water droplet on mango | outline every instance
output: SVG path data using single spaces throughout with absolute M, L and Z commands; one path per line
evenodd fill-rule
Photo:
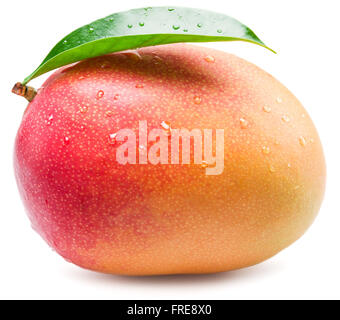
M 209 63 L 214 63 L 215 62 L 215 58 L 212 56 L 209 55 L 205 57 L 204 60 Z
M 108 111 L 105 113 L 106 117 L 112 117 L 113 113 L 113 112 L 109 110 L 110 111 Z
M 299 138 L 299 142 L 302 147 L 306 146 L 306 142 L 307 144 L 306 139 L 304 136 L 300 136 Z
M 46 122 L 46 123 L 48 126 L 51 125 L 54 118 L 53 114 L 51 114 L 48 118 Z
M 99 90 L 97 93 L 96 98 L 97 100 L 101 99 L 104 95 L 104 91 L 103 90 Z
M 201 104 L 202 99 L 200 98 L 202 97 L 196 96 L 194 98 L 194 103 L 197 104 Z
M 108 138 L 109 144 L 113 144 L 112 145 L 116 143 L 116 139 L 117 133 L 112 133 L 110 134 L 109 135 L 109 140 Z
M 269 113 L 270 113 L 272 109 L 270 109 L 272 108 L 268 106 L 264 106 L 263 109 L 264 112 Z
M 269 154 L 270 152 L 270 148 L 267 146 L 263 146 L 262 149 L 262 153 L 265 154 Z
M 207 161 L 202 161 L 201 166 L 203 168 L 207 168 L 209 165 Z
M 290 118 L 286 115 L 283 115 L 281 119 L 283 119 L 281 120 L 287 123 L 290 122 Z
M 246 129 L 248 127 L 249 123 L 246 119 L 242 118 L 240 118 L 240 124 L 242 129 Z
M 162 121 L 161 124 L 162 129 L 164 130 L 167 135 L 170 135 L 171 133 L 171 125 L 170 123 L 166 121 Z
M 127 51 L 123 53 L 124 56 L 134 60 L 136 61 L 140 61 L 142 60 L 142 56 L 139 54 L 137 50 L 130 50 L 132 51 Z
M 88 109 L 88 107 L 84 105 L 85 106 L 81 106 L 80 108 L 80 112 L 84 114 L 87 113 Z

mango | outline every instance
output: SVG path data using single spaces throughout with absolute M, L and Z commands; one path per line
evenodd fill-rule
M 272 257 L 301 237 L 315 219 L 323 199 L 326 171 L 322 147 L 316 130 L 307 112 L 290 91 L 270 75 L 256 66 L 231 54 L 193 45 L 173 44 L 111 54 L 86 60 L 57 70 L 44 84 L 26 110 L 16 138 L 14 160 L 17 183 L 29 218 L 33 227 L 55 251 L 67 260 L 83 268 L 106 273 L 133 275 L 145 275 L 187 273 L 214 273 L 251 266 Z M 186 139 L 180 133 L 197 133 Z M 177 158 L 170 151 L 179 151 Z M 211 140 L 210 156 L 208 145 Z

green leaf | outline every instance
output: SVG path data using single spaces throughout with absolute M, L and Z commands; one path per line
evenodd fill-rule
M 65 37 L 54 47 L 36 70 L 23 81 L 24 85 L 34 78 L 54 69 L 85 59 L 115 52 L 143 47 L 174 43 L 187 42 L 245 41 L 262 46 L 274 52 L 269 48 L 257 37 L 253 31 L 238 21 L 223 14 L 203 10 L 179 7 L 147 7 L 113 14 L 107 17 L 95 21 L 76 30 Z

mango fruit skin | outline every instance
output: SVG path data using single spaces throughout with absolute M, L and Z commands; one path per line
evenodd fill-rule
M 319 137 L 309 115 L 290 91 L 270 75 L 254 65 L 233 55 L 199 46 L 177 44 L 145 48 L 134 52 L 117 53 L 83 61 L 59 70 L 50 77 L 26 110 L 16 139 L 14 160 L 17 183 L 28 215 L 34 229 L 65 259 L 84 268 L 106 273 L 134 275 L 189 273 L 213 273 L 251 266 L 271 257 L 298 239 L 312 223 L 318 212 L 323 198 L 325 183 L 325 162 Z M 168 121 L 173 128 L 225 129 L 225 157 L 224 170 L 221 175 L 207 176 L 200 165 L 120 165 L 115 160 L 115 146 L 110 143 L 109 136 L 121 128 L 130 128 L 137 131 L 139 120 L 147 120 L 149 128 L 159 128 L 162 121 Z

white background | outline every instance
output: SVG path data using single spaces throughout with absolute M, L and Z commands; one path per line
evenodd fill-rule
M 340 1 L 336 0 L 284 0 L 176 1 L 128 1 L 84 1 L 2 1 L 0 12 L 0 39 L 1 43 L 0 76 L 0 144 L 0 299 L 20 298 L 111 299 L 325 299 L 340 299 L 340 204 L 340 66 L 339 23 Z M 194 275 L 143 277 L 104 275 L 84 270 L 66 262 L 49 248 L 45 243 L 31 228 L 18 194 L 14 178 L 12 164 L 13 142 L 26 104 L 25 100 L 10 93 L 12 85 L 31 73 L 57 41 L 76 28 L 112 13 L 133 8 L 153 5 L 180 5 L 209 9 L 233 16 L 253 29 L 265 43 L 279 52 L 277 56 L 258 46 L 244 43 L 222 43 L 205 45 L 234 53 L 258 65 L 272 74 L 287 86 L 302 102 L 314 120 L 323 142 L 328 168 L 328 177 L 326 195 L 321 211 L 315 223 L 301 239 L 272 259 L 257 266 L 233 272 L 209 275 Z M 46 76 L 31 81 L 33 86 L 39 87 Z

